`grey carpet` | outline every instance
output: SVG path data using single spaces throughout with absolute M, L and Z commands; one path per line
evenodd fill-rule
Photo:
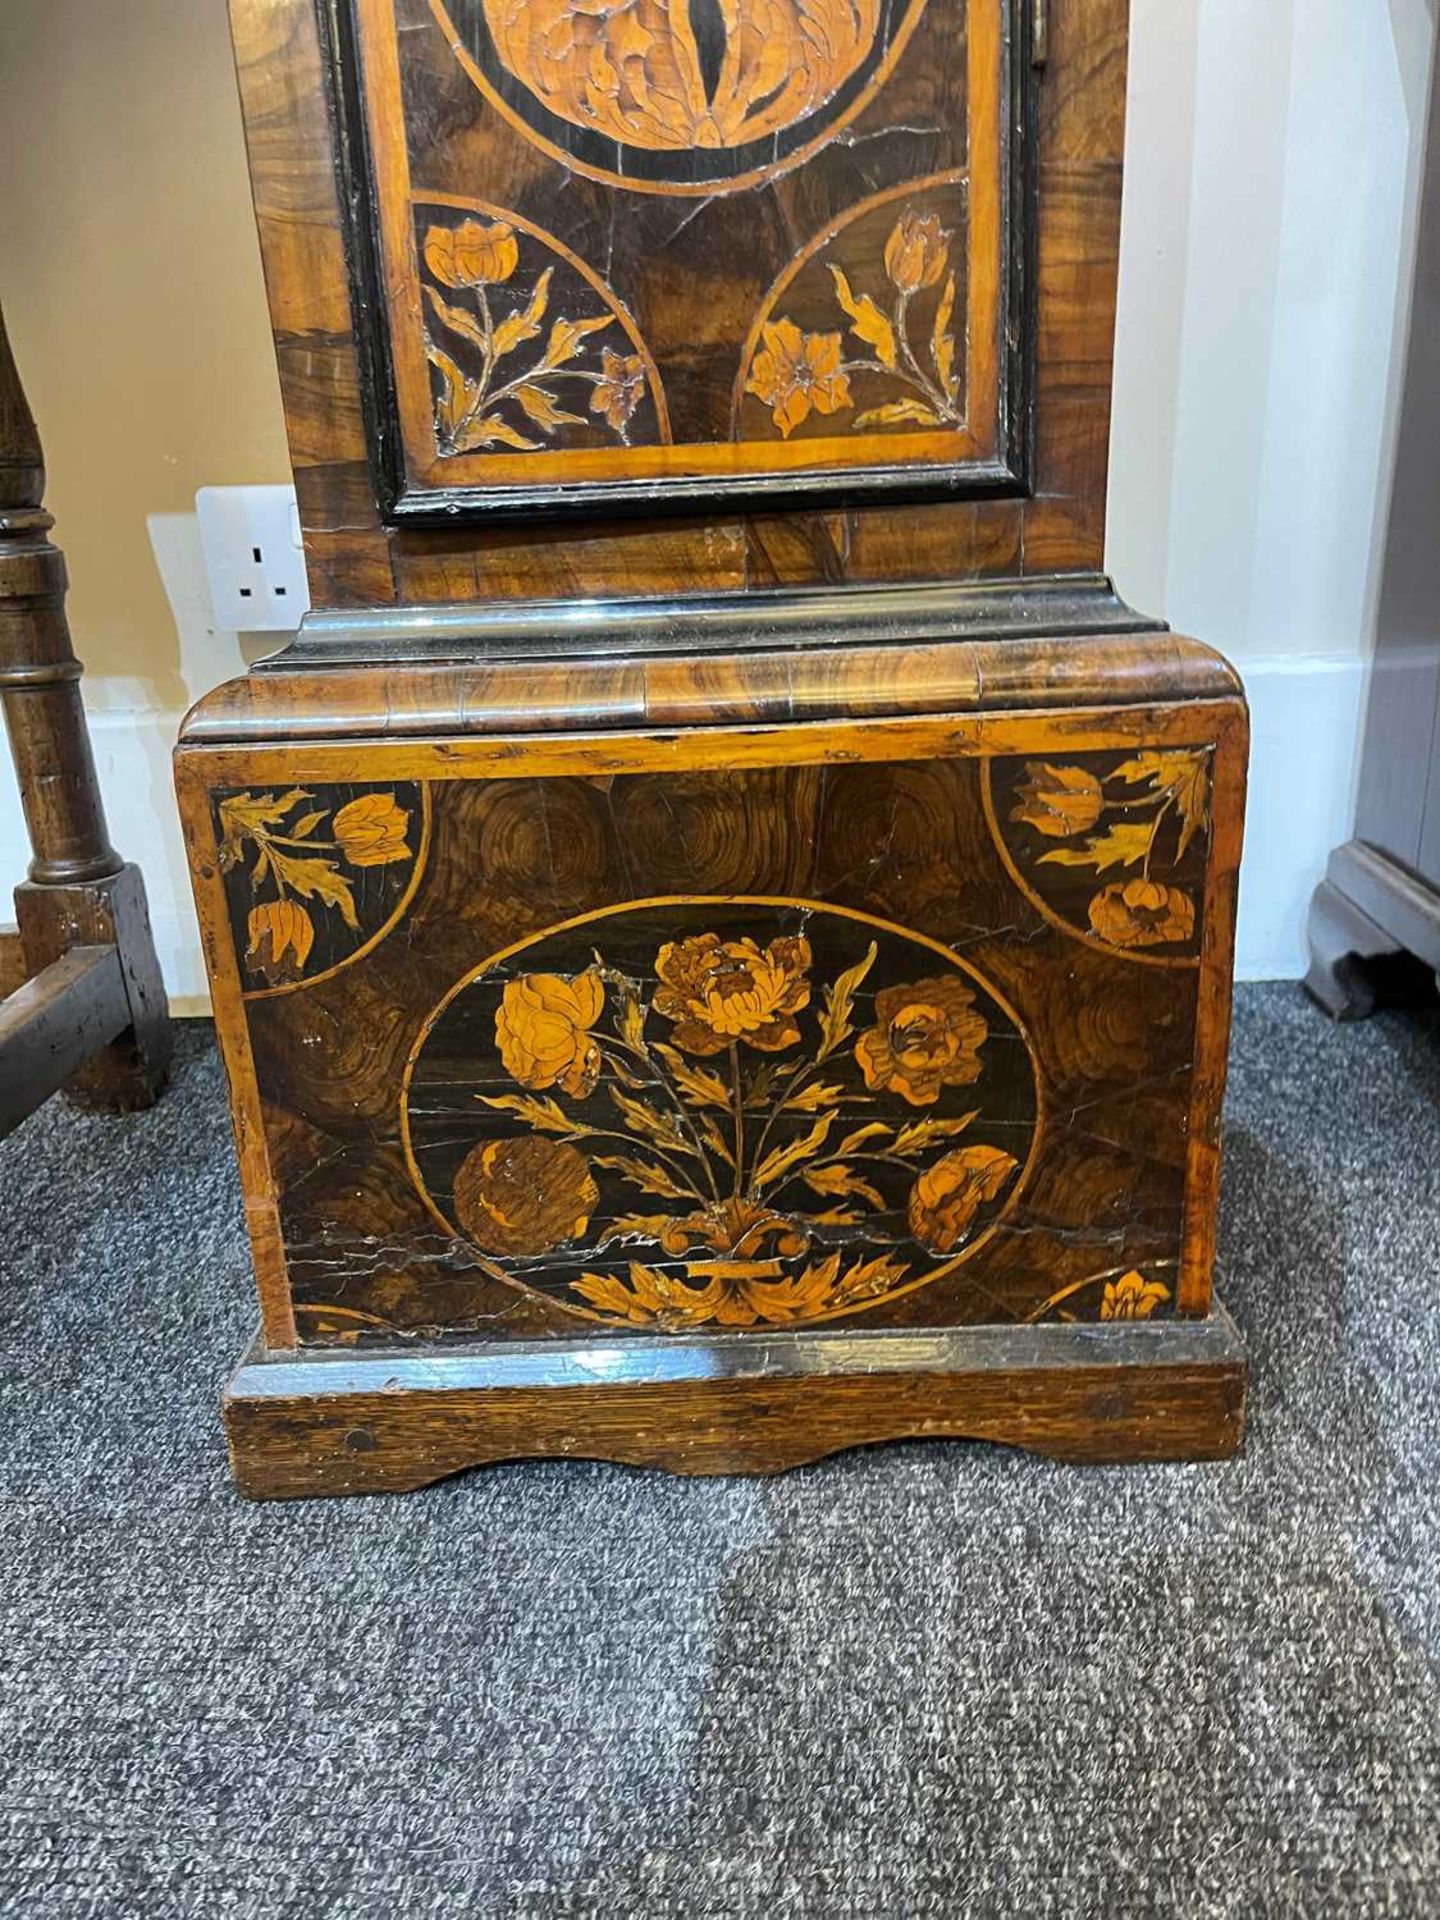
M 218 1385 L 253 1320 L 219 1072 L 204 1029 L 187 1033 L 174 1093 L 150 1116 L 83 1118 L 53 1103 L 0 1149 L 0 1912 L 9 1915 L 1144 1915 L 1423 1915 L 1440 1909 L 1440 1016 L 1388 1014 L 1359 1029 L 1332 1029 L 1289 987 L 1241 994 L 1229 1112 L 1223 1241 L 1229 1300 L 1251 1344 L 1253 1395 L 1246 1456 L 1230 1467 L 1077 1471 L 998 1452 L 934 1443 L 852 1455 L 774 1482 L 688 1482 L 585 1463 L 494 1468 L 407 1498 L 252 1507 L 231 1494 L 215 1412 Z

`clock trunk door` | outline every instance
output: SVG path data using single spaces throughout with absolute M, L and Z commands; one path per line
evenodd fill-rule
M 1022 477 L 1024 192 L 1019 77 L 1024 65 L 1012 0 L 356 0 L 334 23 L 358 224 L 354 239 L 371 376 L 369 430 L 392 516 L 624 509 L 857 498 L 871 493 L 1019 489 Z

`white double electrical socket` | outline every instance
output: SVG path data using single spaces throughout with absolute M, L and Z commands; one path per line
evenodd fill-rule
M 195 494 L 207 578 L 216 627 L 237 631 L 294 631 L 310 604 L 295 492 L 291 485 L 204 487 Z

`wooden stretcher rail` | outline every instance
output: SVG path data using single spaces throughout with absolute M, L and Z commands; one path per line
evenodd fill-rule
M 99 1050 L 130 1025 L 130 1012 L 118 949 L 113 946 L 76 946 L 0 1002 L 0 1138 L 9 1133 L 64 1084 Z

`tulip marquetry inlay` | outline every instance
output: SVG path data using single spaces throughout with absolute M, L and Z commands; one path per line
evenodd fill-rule
M 313 981 L 358 956 L 386 932 L 410 898 L 423 861 L 429 811 L 421 788 L 409 784 L 398 789 L 354 786 L 320 792 L 295 785 L 280 792 L 246 790 L 218 795 L 215 802 L 219 870 L 226 876 L 227 894 L 237 932 L 243 928 L 242 966 L 249 991 L 273 991 Z

